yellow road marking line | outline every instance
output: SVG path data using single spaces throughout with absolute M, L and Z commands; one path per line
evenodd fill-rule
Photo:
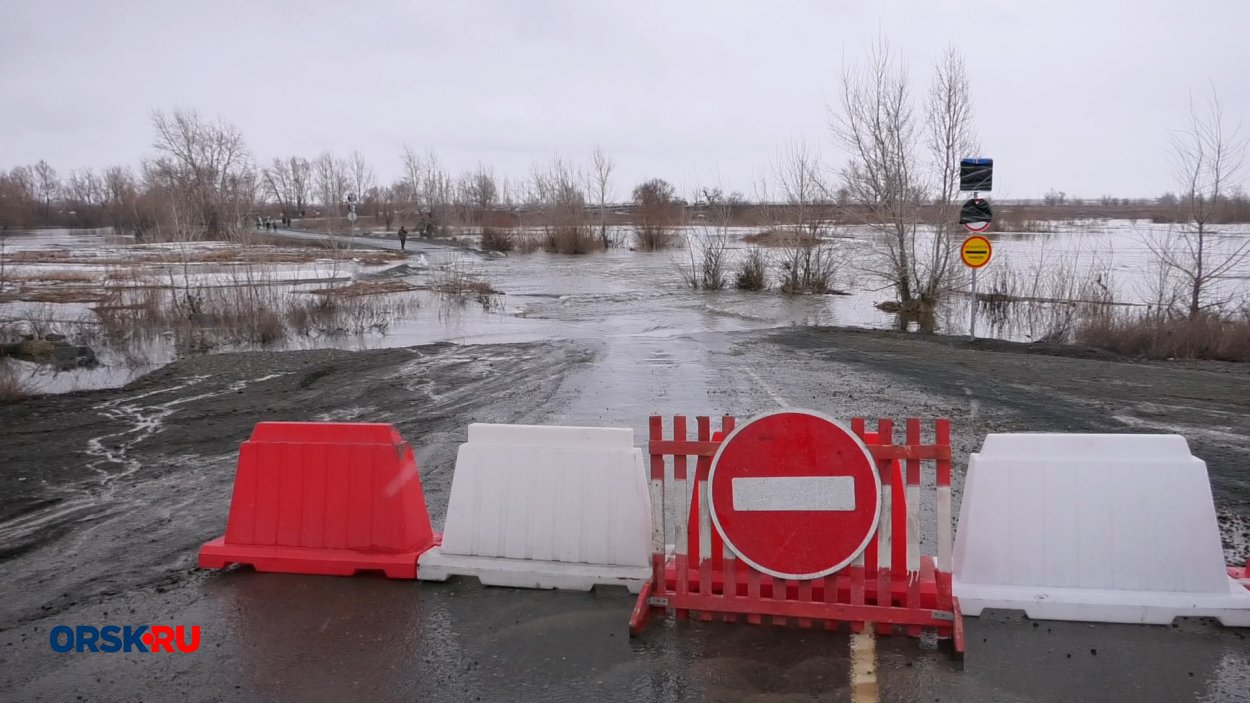
M 862 633 L 852 633 L 850 642 L 851 658 L 851 698 L 854 703 L 878 703 L 880 699 L 877 679 L 876 642 L 873 623 L 866 623 Z

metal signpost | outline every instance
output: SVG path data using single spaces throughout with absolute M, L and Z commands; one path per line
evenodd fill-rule
M 972 191 L 973 197 L 962 204 L 960 211 L 960 222 L 968 232 L 975 233 L 963 242 L 960 251 L 960 257 L 964 264 L 972 269 L 970 305 L 970 339 L 976 339 L 977 288 L 977 272 L 987 264 L 992 256 L 992 246 L 988 239 L 979 235 L 989 230 L 992 222 L 992 211 L 988 201 L 980 197 L 980 191 L 992 191 L 993 160 L 986 158 L 963 158 L 960 164 L 960 191 Z
M 966 238 L 961 247 L 960 256 L 964 264 L 972 269 L 971 292 L 970 335 L 972 339 L 976 339 L 977 287 L 977 272 L 987 264 L 992 256 L 992 246 L 988 239 L 979 235 L 973 235 Z
M 357 195 L 350 192 L 347 196 L 348 207 L 349 211 L 347 216 L 350 224 L 350 229 L 349 233 L 350 239 L 349 248 L 354 248 L 354 239 L 356 231 L 355 224 L 357 220 L 356 205 Z

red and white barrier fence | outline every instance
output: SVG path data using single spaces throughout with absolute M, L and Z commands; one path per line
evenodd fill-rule
M 691 439 L 686 416 L 673 417 L 671 435 L 666 437 L 662 417 L 650 418 L 650 485 L 653 514 L 652 577 L 640 595 L 630 621 L 631 635 L 639 634 L 652 614 L 661 610 L 686 619 L 762 622 L 765 616 L 782 625 L 795 618 L 799 626 L 832 629 L 844 621 L 857 631 L 870 622 L 884 635 L 898 626 L 914 636 L 931 629 L 963 651 L 962 619 L 951 589 L 950 421 L 933 420 L 930 441 L 921 439 L 926 422 L 907 419 L 904 444 L 895 444 L 893 421 L 883 418 L 870 433 L 863 418 L 852 419 L 850 430 L 818 414 L 800 411 L 764 414 L 737 428 L 734 417 L 722 417 L 720 432 L 713 434 L 710 417 L 696 417 L 696 436 Z M 920 548 L 923 465 L 931 465 L 937 555 L 924 555 Z

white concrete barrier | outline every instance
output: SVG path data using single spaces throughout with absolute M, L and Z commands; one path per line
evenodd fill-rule
M 634 448 L 632 429 L 473 424 L 468 428 L 468 441 L 459 448 L 441 545 L 419 557 L 418 579 L 441 581 L 453 574 L 477 576 L 483 584 L 515 587 L 589 590 L 595 585 L 625 585 L 635 594 L 650 577 L 651 505 L 641 449 Z
M 1250 591 L 1228 576 L 1205 462 L 1191 455 L 1186 440 L 1178 435 L 990 434 L 980 451 L 970 456 L 955 544 L 953 588 L 964 614 L 975 616 L 987 608 L 1019 609 L 1038 619 L 1167 624 L 1178 616 L 1218 618 L 1226 626 L 1250 626 Z

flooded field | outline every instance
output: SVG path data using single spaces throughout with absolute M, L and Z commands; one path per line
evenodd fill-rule
M 681 267 L 690 265 L 687 249 L 640 253 L 624 247 L 582 256 L 536 253 L 491 256 L 471 249 L 415 242 L 401 255 L 395 239 L 382 236 L 343 240 L 329 250 L 314 236 L 251 248 L 219 243 L 143 245 L 105 231 L 47 230 L 5 233 L 9 302 L 0 302 L 0 324 L 21 331 L 58 333 L 94 349 L 100 364 L 90 368 L 58 368 L 22 363 L 19 373 L 27 386 L 40 393 L 118 386 L 182 356 L 254 349 L 371 349 L 443 342 L 494 343 L 570 339 L 611 339 L 615 345 L 701 332 L 728 332 L 802 326 L 847 326 L 967 335 L 969 323 L 968 275 L 962 266 L 942 304 L 927 321 L 910 320 L 877 307 L 893 299 L 893 290 L 872 275 L 874 255 L 869 233 L 851 228 L 833 243 L 839 262 L 834 287 L 845 294 L 801 295 L 733 290 L 694 291 L 682 282 Z M 1009 306 L 981 303 L 978 336 L 1018 341 L 1055 340 L 1070 332 L 1078 305 L 1086 295 L 1129 308 L 1154 301 L 1156 268 L 1148 243 L 1166 235 L 1169 228 L 1144 222 L 1092 220 L 1044 223 L 1045 233 L 994 234 L 995 258 L 981 273 L 978 292 L 1007 294 L 1028 299 Z M 166 319 L 136 324 L 133 330 L 109 330 L 109 318 L 127 318 L 159 297 L 168 317 L 206 315 L 189 304 L 218 308 L 219 322 L 207 321 L 188 333 Z M 1245 304 L 1250 266 L 1242 266 L 1214 284 L 1233 308 Z M 741 240 L 756 229 L 723 229 L 729 269 L 734 269 L 749 246 Z M 447 282 L 467 280 L 492 289 L 447 292 Z M 236 320 L 228 310 L 254 307 L 267 318 Z M 774 278 L 781 270 L 776 253 L 767 250 Z M 344 302 L 329 315 L 325 309 L 330 299 Z M 690 228 L 685 240 L 696 242 L 702 231 Z M 21 283 L 23 295 L 10 294 Z

